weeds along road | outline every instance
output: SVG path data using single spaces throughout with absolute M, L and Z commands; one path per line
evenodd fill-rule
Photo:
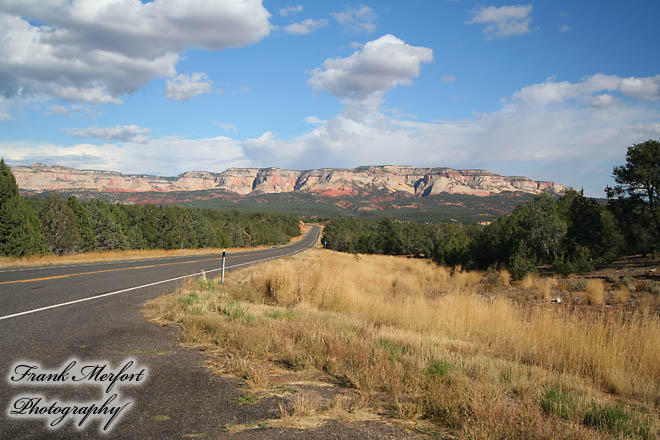
M 196 351 L 177 348 L 174 328 L 163 328 L 145 321 L 141 314 L 142 305 L 147 300 L 172 291 L 186 278 L 205 272 L 210 276 L 220 275 L 221 255 L 200 255 L 134 261 L 84 264 L 0 271 L 0 439 L 139 438 L 192 438 L 217 434 L 224 425 L 249 420 L 250 413 L 231 402 L 239 395 L 235 382 L 211 374 L 203 364 L 204 357 Z M 80 364 L 108 364 L 106 371 L 118 368 L 126 359 L 134 359 L 137 365 L 147 367 L 146 379 L 139 386 L 116 386 L 122 399 L 132 401 L 107 435 L 101 434 L 99 417 L 79 431 L 72 422 L 58 424 L 58 429 L 49 429 L 47 425 L 57 417 L 52 413 L 68 404 L 97 402 L 100 406 L 108 395 L 97 385 L 72 385 L 70 380 L 55 386 L 47 386 L 42 382 L 10 381 L 11 371 L 17 362 L 40 366 L 40 371 L 59 370 L 71 359 L 77 359 Z M 321 230 L 315 225 L 304 238 L 290 245 L 227 255 L 226 271 L 300 252 L 315 245 Z M 37 419 L 9 417 L 8 411 L 20 408 L 19 394 L 42 399 L 39 404 L 59 402 Z

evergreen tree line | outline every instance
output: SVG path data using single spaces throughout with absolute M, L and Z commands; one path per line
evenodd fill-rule
M 512 213 L 502 216 L 485 227 L 479 225 L 398 223 L 388 219 L 377 221 L 353 219 L 334 219 L 325 227 L 323 242 L 330 249 L 348 252 L 427 256 L 440 263 L 482 269 L 503 265 L 518 279 L 541 265 L 551 265 L 555 271 L 563 274 L 592 271 L 597 264 L 609 262 L 622 255 L 655 253 L 660 247 L 660 141 L 650 140 L 627 148 L 626 165 L 614 167 L 613 174 L 616 185 L 606 188 L 608 202 L 606 206 L 599 205 L 596 200 L 584 197 L 583 193 L 570 190 L 556 200 L 546 194 L 541 194 L 529 203 L 516 207 Z
M 569 191 L 557 200 L 543 193 L 527 204 L 518 206 L 511 214 L 502 216 L 488 226 L 440 223 L 434 224 L 403 223 L 385 219 L 379 221 L 358 219 L 333 219 L 324 228 L 323 242 L 327 248 L 343 252 L 425 256 L 445 265 L 460 265 L 466 268 L 481 269 L 496 266 L 506 266 L 516 278 L 520 278 L 540 265 L 551 265 L 560 273 L 584 272 L 592 270 L 594 265 L 610 261 L 623 253 L 638 251 L 631 249 L 617 225 L 615 217 L 609 209 L 575 191 Z
M 150 249 L 164 249 L 218 247 L 242 247 L 266 244 L 282 244 L 288 242 L 290 238 L 300 234 L 299 219 L 293 215 L 228 212 L 171 206 L 141 205 L 113 205 L 100 200 L 81 202 L 74 197 L 63 199 L 55 192 L 43 199 L 20 197 L 14 176 L 4 161 L 0 161 L 0 256 L 23 256 L 35 254 L 63 254 L 96 250 Z

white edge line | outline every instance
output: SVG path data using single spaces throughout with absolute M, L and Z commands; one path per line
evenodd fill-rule
M 222 268 L 217 268 L 196 273 L 159 281 L 116 291 L 97 295 L 90 297 L 80 299 L 52 305 L 0 317 L 0 321 L 38 312 L 65 306 L 97 299 L 143 288 L 187 278 L 201 275 L 205 273 L 209 273 L 222 270 Z M 226 266 L 226 269 L 228 269 L 253 264 L 278 258 L 282 258 L 288 256 L 310 249 L 315 244 L 318 239 L 318 233 L 312 244 L 308 247 L 285 254 L 249 262 Z

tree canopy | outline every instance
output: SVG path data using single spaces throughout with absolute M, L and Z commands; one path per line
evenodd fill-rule
M 638 250 L 645 253 L 656 250 L 660 241 L 660 141 L 653 140 L 648 141 L 628 147 L 625 165 L 617 166 L 613 169 L 613 176 L 617 184 L 606 188 L 607 195 L 611 209 L 616 215 L 623 231 L 627 231 L 628 241 L 635 244 Z

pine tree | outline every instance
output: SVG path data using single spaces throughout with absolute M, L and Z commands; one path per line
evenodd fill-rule
M 49 251 L 57 254 L 61 254 L 73 252 L 77 252 L 83 247 L 83 239 L 78 229 L 75 213 L 69 206 L 57 193 L 53 193 L 46 198 L 43 203 L 41 208 L 39 217 L 46 240 Z
M 120 223 L 115 217 L 112 211 L 107 203 L 99 199 L 94 199 L 87 206 L 91 224 L 94 231 L 95 237 L 98 244 L 98 250 L 104 250 L 125 249 L 128 247 L 127 240 Z
M 660 140 L 649 140 L 627 148 L 626 165 L 614 167 L 613 174 L 617 185 L 606 188 L 609 208 L 615 214 L 626 237 L 628 244 L 632 251 L 653 252 L 658 248 L 660 241 Z M 646 236 L 646 240 L 640 238 Z
M 10 198 L 19 196 L 18 187 L 15 178 L 12 173 L 10 168 L 5 163 L 3 157 L 0 161 L 0 203 L 4 202 Z
M 0 158 L 0 255 L 9 256 L 23 256 L 38 253 L 44 251 L 44 240 L 36 216 L 18 192 L 18 187 L 10 168 L 5 164 L 4 160 Z
M 82 239 L 82 244 L 80 250 L 85 251 L 92 251 L 96 249 L 98 245 L 91 220 L 86 208 L 74 196 L 70 196 L 67 201 L 67 205 L 75 215 L 77 229 Z

